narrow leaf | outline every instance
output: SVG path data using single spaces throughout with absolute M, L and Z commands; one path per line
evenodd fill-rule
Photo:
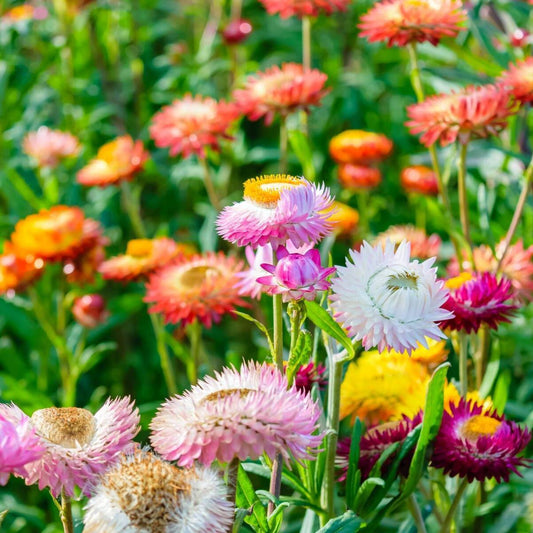
M 296 345 L 290 354 L 287 370 L 287 375 L 288 383 L 291 384 L 294 376 L 298 368 L 309 361 L 313 347 L 313 338 L 310 332 L 306 330 L 300 331 Z
M 270 533 L 265 507 L 264 507 L 256 494 L 252 484 L 241 464 L 239 467 L 237 479 L 236 503 L 237 508 L 251 509 L 251 515 L 244 519 L 245 521 L 254 527 L 258 533 Z
M 323 527 L 316 532 L 318 533 L 354 533 L 359 531 L 362 521 L 354 512 L 349 510 L 339 517 L 331 520 Z
M 271 338 L 265 325 L 261 322 L 250 315 L 246 313 L 238 311 L 234 311 L 234 315 L 235 314 L 255 324 L 258 329 L 264 334 L 267 340 L 272 357 L 274 357 L 274 347 Z
M 360 440 L 364 429 L 360 419 L 357 418 L 353 427 L 349 455 L 349 462 L 346 483 L 346 499 L 348 508 L 353 510 L 353 505 L 360 481 L 360 471 L 358 466 L 360 454 Z
M 292 150 L 298 159 L 302 167 L 303 174 L 308 180 L 313 181 L 317 175 L 313 164 L 312 155 L 312 150 L 310 146 L 308 138 L 300 130 L 290 130 L 288 133 L 288 137 Z

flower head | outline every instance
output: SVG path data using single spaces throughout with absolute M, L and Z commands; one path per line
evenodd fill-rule
M 425 166 L 417 165 L 404 168 L 401 172 L 400 179 L 403 189 L 408 193 L 422 194 L 428 196 L 437 196 L 439 193 L 439 187 L 435 172 L 430 168 Z
M 466 13 L 462 8 L 462 2 L 458 0 L 383 0 L 378 2 L 362 17 L 359 26 L 361 30 L 360 36 L 368 38 L 370 42 L 387 42 L 388 46 L 404 46 L 410 43 L 419 42 L 429 42 L 436 46 L 443 37 L 454 37 L 465 28 L 460 25 L 466 20 Z
M 45 450 L 34 430 L 30 425 L 29 420 L 11 420 L 0 414 L 0 485 L 6 484 L 10 474 L 16 474 L 22 476 L 26 475 L 25 465 L 39 460 L 43 454 Z
M 166 106 L 153 117 L 150 133 L 157 147 L 169 147 L 171 157 L 181 153 L 185 158 L 194 153 L 202 158 L 206 158 L 206 148 L 219 149 L 219 141 L 224 138 L 230 138 L 228 131 L 231 123 L 238 118 L 239 112 L 236 106 L 222 101 L 218 102 L 211 98 L 187 94 L 180 100 L 176 100 L 170 106 Z
M 349 365 L 341 387 L 340 413 L 341 419 L 350 415 L 353 421 L 357 417 L 370 424 L 376 424 L 394 419 L 399 419 L 404 415 L 413 416 L 424 407 L 427 386 L 430 376 L 427 367 L 410 358 L 406 353 L 386 352 L 380 355 L 377 351 L 370 351 L 362 354 L 357 361 L 353 362 Z
M 101 409 L 94 415 L 85 409 L 75 408 L 48 408 L 35 411 L 31 418 L 26 415 L 15 405 L 0 404 L 0 415 L 16 424 L 26 424 L 29 432 L 34 430 L 45 450 L 41 459 L 26 466 L 26 472 L 23 476 L 29 486 L 37 482 L 40 490 L 47 486 L 55 497 L 63 490 L 71 497 L 74 493 L 74 487 L 78 485 L 87 495 L 89 486 L 103 472 L 122 454 L 133 450 L 133 439 L 139 430 L 139 413 L 129 398 L 107 400 Z
M 389 156 L 393 148 L 393 143 L 385 135 L 361 130 L 346 130 L 332 138 L 329 144 L 329 151 L 332 158 L 338 163 L 342 164 L 365 165 L 382 160 Z
M 327 378 L 325 377 L 326 367 L 320 363 L 316 365 L 312 361 L 299 367 L 296 372 L 294 379 L 294 383 L 297 390 L 310 394 L 313 386 L 316 383 L 319 389 L 323 389 L 327 384 Z
M 49 167 L 53 168 L 57 166 L 63 159 L 76 156 L 79 152 L 81 147 L 77 138 L 71 134 L 57 130 L 52 130 L 45 126 L 41 126 L 37 131 L 28 133 L 23 140 L 23 148 L 24 152 L 34 158 L 39 168 Z
M 84 250 L 79 254 L 73 257 L 64 260 L 63 268 L 63 272 L 67 280 L 71 283 L 76 283 L 82 285 L 93 283 L 98 269 L 105 259 L 105 246 L 109 245 L 109 241 L 106 237 L 99 235 L 92 245 Z
M 326 291 L 331 284 L 326 278 L 335 272 L 335 267 L 322 268 L 320 253 L 315 247 L 303 254 L 297 253 L 289 253 L 283 245 L 276 250 L 277 261 L 276 265 L 264 263 L 260 266 L 271 275 L 257 278 L 257 282 L 268 286 L 268 294 L 281 294 L 284 302 L 303 299 L 314 300 L 318 291 Z
M 247 305 L 239 296 L 235 285 L 237 280 L 236 275 L 242 268 L 242 263 L 233 257 L 227 257 L 221 252 L 179 258 L 170 264 L 155 271 L 150 277 L 146 286 L 147 292 L 145 301 L 153 304 L 149 311 L 153 313 L 162 313 L 167 323 L 176 323 L 181 322 L 185 325 L 197 319 L 206 327 L 210 328 L 213 322 L 218 323 L 224 314 L 232 314 L 236 305 Z
M 323 88 L 327 78 L 326 74 L 314 69 L 305 71 L 302 65 L 294 63 L 284 63 L 281 67 L 275 66 L 271 67 L 264 72 L 260 72 L 247 78 L 244 88 L 235 90 L 233 96 L 235 101 L 244 114 L 252 120 L 257 120 L 264 116 L 266 124 L 270 124 L 277 112 L 284 116 L 300 109 L 307 110 L 310 106 L 319 105 L 322 98 L 328 92 Z
M 168 460 L 176 460 L 180 466 L 191 466 L 195 460 L 208 466 L 216 459 L 222 462 L 228 462 L 235 458 L 243 460 L 247 458 L 257 459 L 264 453 L 272 459 L 279 452 L 287 462 L 291 456 L 297 460 L 311 458 L 310 451 L 318 446 L 322 439 L 322 435 L 313 435 L 316 429 L 320 411 L 309 395 L 297 390 L 295 386 L 287 388 L 287 379 L 278 369 L 266 364 L 252 362 L 243 365 L 239 371 L 233 368 L 227 368 L 213 378 L 208 376 L 181 396 L 175 396 L 162 405 L 151 424 L 151 443 L 155 450 Z
M 232 526 L 234 515 L 234 506 L 228 499 L 227 489 L 220 475 L 214 470 L 199 466 L 189 469 L 183 469 L 172 465 L 147 452 L 139 452 L 132 455 L 124 455 L 117 464 L 107 470 L 93 491 L 93 495 L 87 504 L 84 519 L 84 533 L 140 533 L 150 531 L 173 533 L 224 533 Z
M 533 101 L 533 57 L 529 57 L 521 61 L 517 61 L 516 65 L 510 64 L 508 71 L 503 72 L 499 80 L 501 84 L 511 91 L 512 95 L 518 100 L 523 103 Z
M 526 460 L 516 456 L 525 448 L 531 437 L 529 430 L 520 428 L 517 424 L 498 415 L 493 411 L 484 411 L 481 405 L 462 399 L 459 403 L 450 405 L 450 412 L 444 411 L 441 427 L 434 443 L 434 449 L 430 464 L 436 468 L 443 468 L 445 473 L 451 476 L 466 477 L 470 483 L 475 479 L 482 481 L 493 477 L 497 482 L 508 481 L 511 472 L 518 473 L 517 467 L 526 464 Z
M 338 179 L 342 187 L 347 189 L 356 191 L 375 188 L 382 182 L 382 176 L 380 170 L 376 168 L 363 165 L 356 165 L 347 163 L 339 165 L 338 170 Z
M 448 296 L 448 291 L 444 286 L 444 281 L 436 281 L 436 268 L 431 268 L 435 259 L 426 260 L 422 263 L 409 260 L 410 245 L 403 241 L 396 249 L 392 242 L 387 241 L 384 248 L 380 245 L 373 247 L 365 241 L 359 252 L 350 249 L 350 256 L 353 262 L 346 260 L 346 267 L 337 267 L 338 277 L 332 280 L 332 288 L 331 307 L 338 322 L 347 329 L 349 335 L 357 340 L 362 340 L 365 350 L 376 346 L 380 352 L 388 348 L 400 351 L 417 349 L 418 343 L 426 345 L 425 337 L 436 339 L 446 338 L 436 323 L 453 316 L 451 312 L 442 307 Z
M 492 329 L 497 329 L 501 322 L 510 322 L 510 318 L 517 307 L 511 300 L 513 295 L 511 282 L 503 278 L 499 280 L 494 274 L 487 272 L 480 274 L 471 274 L 466 272 L 458 276 L 447 280 L 446 284 L 450 289 L 449 298 L 443 306 L 453 312 L 454 316 L 441 322 L 441 328 L 449 328 L 455 331 L 465 331 L 466 333 L 477 332 L 481 325 L 485 325 Z
M 273 251 L 270 243 L 263 246 L 259 246 L 256 251 L 250 246 L 246 246 L 245 251 L 246 258 L 251 268 L 249 268 L 237 273 L 236 276 L 238 280 L 235 285 L 238 290 L 239 295 L 245 296 L 249 296 L 256 299 L 260 298 L 261 294 L 267 292 L 268 287 L 263 284 L 257 282 L 257 279 L 267 273 L 261 266 L 264 263 L 273 263 Z
M 35 6 L 29 3 L 24 3 L 13 7 L 2 14 L 0 18 L 0 22 L 10 24 L 15 24 L 18 22 L 23 22 L 29 20 L 40 20 L 46 18 L 48 14 L 48 10 L 43 6 Z
M 351 0 L 260 0 L 269 14 L 279 14 L 281 18 L 288 18 L 294 16 L 300 17 L 309 16 L 315 17 L 322 13 L 329 15 L 337 11 L 345 11 Z
M 391 226 L 386 231 L 379 234 L 374 241 L 374 245 L 379 244 L 384 247 L 388 240 L 398 245 L 403 241 L 408 241 L 411 246 L 411 255 L 419 259 L 427 259 L 438 256 L 442 242 L 440 237 L 436 234 L 428 236 L 424 230 L 415 227 L 411 225 L 404 225 L 400 226 Z
M 333 225 L 335 234 L 339 236 L 344 236 L 348 237 L 352 235 L 356 228 L 359 221 L 359 214 L 357 210 L 342 202 L 334 201 L 332 204 L 332 209 L 330 212 L 329 220 Z
M 453 383 L 450 382 L 445 385 L 444 392 L 444 408 L 450 415 L 452 414 L 451 407 L 453 405 L 457 406 L 463 400 L 457 388 Z M 477 389 L 467 392 L 466 400 L 474 405 L 478 405 L 482 407 L 482 414 L 485 414 L 494 410 L 494 405 L 490 397 L 482 397 Z
M 244 200 L 227 207 L 220 213 L 217 222 L 218 233 L 225 239 L 240 246 L 252 245 L 252 247 L 263 246 L 269 243 L 274 248 L 286 244 L 289 239 L 296 246 L 315 243 L 332 231 L 332 225 L 330 220 L 332 200 L 328 189 L 322 185 L 318 187 L 305 179 L 286 175 L 270 175 L 247 180 L 244 184 Z
M 13 294 L 17 291 L 20 291 L 37 279 L 43 271 L 45 264 L 42 259 L 31 256 L 19 256 L 16 250 L 8 240 L 4 245 L 4 250 L 0 257 L 0 294 Z
M 98 294 L 87 294 L 74 300 L 72 308 L 72 313 L 76 321 L 83 326 L 87 328 L 94 328 L 104 323 L 108 319 L 109 314 L 106 308 L 106 303 L 103 297 Z
M 423 102 L 409 106 L 407 110 L 410 120 L 406 123 L 412 134 L 422 134 L 419 141 L 428 147 L 438 141 L 443 147 L 459 139 L 463 144 L 472 138 L 494 136 L 506 126 L 508 117 L 515 112 L 516 107 L 510 97 L 509 91 L 500 85 L 486 85 L 478 87 L 470 86 L 458 93 L 442 94 L 428 97 Z
M 124 135 L 102 146 L 98 151 L 96 158 L 94 159 L 77 173 L 77 181 L 83 185 L 90 186 L 101 186 L 116 185 L 123 181 L 128 181 L 132 179 L 134 175 L 141 170 L 149 156 L 144 149 L 142 141 L 135 141 L 128 135 Z

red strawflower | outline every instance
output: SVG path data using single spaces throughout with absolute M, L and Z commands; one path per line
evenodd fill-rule
M 360 130 L 346 130 L 335 136 L 330 140 L 329 147 L 329 151 L 332 158 L 339 164 L 347 163 L 355 165 L 365 165 L 382 160 L 389 156 L 393 149 L 393 145 L 392 141 L 382 134 Z
M 329 15 L 336 11 L 345 11 L 351 0 L 260 0 L 269 14 L 279 14 L 281 18 L 288 18 L 294 16 L 300 17 L 309 16 L 317 16 L 321 13 Z
M 404 168 L 401 172 L 400 179 L 403 189 L 408 193 L 413 193 L 431 196 L 438 196 L 439 192 L 439 185 L 434 171 L 428 167 L 419 165 Z
M 382 180 L 382 176 L 380 170 L 376 168 L 361 165 L 347 164 L 341 164 L 338 168 L 338 179 L 343 188 L 354 190 L 372 189 L 378 186 Z
M 510 90 L 514 97 L 522 103 L 533 101 L 533 57 L 529 57 L 521 61 L 517 61 L 516 65 L 510 64 L 508 70 L 502 73 L 499 80 L 506 88 Z

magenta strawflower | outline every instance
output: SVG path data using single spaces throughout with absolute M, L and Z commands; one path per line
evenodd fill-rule
M 135 446 L 133 439 L 139 430 L 139 414 L 133 403 L 127 398 L 108 400 L 94 416 L 88 410 L 74 407 L 64 408 L 48 408 L 35 411 L 30 418 L 14 405 L 0 404 L 0 416 L 18 425 L 26 425 L 29 433 L 34 431 L 38 435 L 40 444 L 46 449 L 40 459 L 26 466 L 26 472 L 23 476 L 28 486 L 37 482 L 40 490 L 48 486 L 51 492 L 56 498 L 63 489 L 68 496 L 73 496 L 75 486 L 80 487 L 85 494 L 89 494 L 89 488 L 96 478 L 124 453 L 132 452 Z
M 475 332 L 484 324 L 492 329 L 497 329 L 501 322 L 509 322 L 517 306 L 512 300 L 514 293 L 511 281 L 504 278 L 499 280 L 493 273 L 487 272 L 479 274 L 472 274 L 467 271 L 458 276 L 447 280 L 446 284 L 450 290 L 449 297 L 443 307 L 451 311 L 455 316 L 442 322 L 440 327 L 468 333 Z
M 271 175 L 247 180 L 244 184 L 244 200 L 227 207 L 218 215 L 217 226 L 219 235 L 230 242 L 242 246 L 250 245 L 255 248 L 269 244 L 274 248 L 286 244 L 289 239 L 295 246 L 316 243 L 332 231 L 333 226 L 330 221 L 332 200 L 328 189 L 322 185 L 318 187 L 304 178 L 285 175 Z
M 445 473 L 451 476 L 466 477 L 470 483 L 475 479 L 482 481 L 493 477 L 497 482 L 508 481 L 511 472 L 519 473 L 516 467 L 526 465 L 528 461 L 517 456 L 526 446 L 531 438 L 531 432 L 526 428 L 521 428 L 514 422 L 508 420 L 492 411 L 488 411 L 480 404 L 461 398 L 458 404 L 450 403 L 450 412 L 444 411 L 441 427 L 433 445 L 434 449 L 430 464 L 436 468 L 443 468 Z
M 326 367 L 320 363 L 316 365 L 312 362 L 308 363 L 308 364 L 300 366 L 297 371 L 294 380 L 294 382 L 296 389 L 310 394 L 314 383 L 316 383 L 320 390 L 326 387 L 328 381 L 325 375 L 326 371 Z
M 0 485 L 6 485 L 10 474 L 15 474 L 21 476 L 26 475 L 25 465 L 32 462 L 39 460 L 45 450 L 41 443 L 39 438 L 27 420 L 14 421 L 0 415 Z
M 261 264 L 262 268 L 272 275 L 257 278 L 257 282 L 268 286 L 268 294 L 281 294 L 284 302 L 303 299 L 314 300 L 318 291 L 328 290 L 330 283 L 326 278 L 335 272 L 335 267 L 322 268 L 320 254 L 315 247 L 304 254 L 298 253 L 289 253 L 283 245 L 276 250 L 277 261 L 276 265 L 265 263 Z
M 176 460 L 180 466 L 191 466 L 196 461 L 209 466 L 215 459 L 221 462 L 228 462 L 235 458 L 243 460 L 247 458 L 257 459 L 264 453 L 272 459 L 279 452 L 287 462 L 291 456 L 297 460 L 312 458 L 312 451 L 322 442 L 322 435 L 314 435 L 321 410 L 308 394 L 298 391 L 294 385 L 288 389 L 286 377 L 276 368 L 270 365 L 250 362 L 237 369 L 227 368 L 213 377 L 207 377 L 182 395 L 167 400 L 159 409 L 151 424 L 152 434 L 150 438 L 154 450 L 167 460 Z

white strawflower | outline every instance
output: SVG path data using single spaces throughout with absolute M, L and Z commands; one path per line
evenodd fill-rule
M 353 263 L 347 259 L 346 266 L 337 268 L 338 277 L 332 280 L 331 306 L 336 320 L 347 330 L 349 335 L 357 340 L 361 340 L 365 349 L 376 347 L 380 352 L 386 349 L 393 349 L 399 352 L 416 350 L 418 342 L 427 348 L 425 336 L 436 340 L 446 337 L 436 324 L 454 315 L 441 307 L 449 296 L 443 281 L 436 280 L 436 268 L 432 268 L 435 258 L 429 259 L 421 263 L 417 261 L 410 261 L 410 244 L 404 241 L 395 249 L 393 242 L 387 241 L 384 248 L 381 244 L 373 247 L 365 241 L 359 252 L 350 249 L 350 257 Z

